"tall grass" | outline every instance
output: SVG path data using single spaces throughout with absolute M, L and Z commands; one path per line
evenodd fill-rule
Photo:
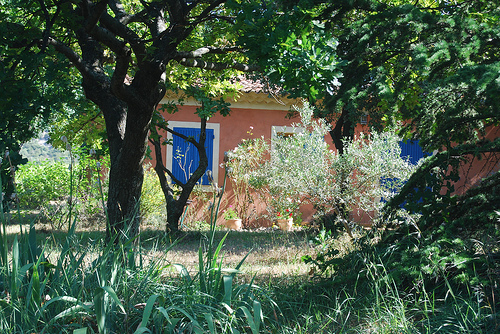
M 142 250 L 132 239 L 116 243 L 112 241 L 105 244 L 99 239 L 87 246 L 82 246 L 75 229 L 77 218 L 73 218 L 67 236 L 61 244 L 37 244 L 36 232 L 33 222 L 27 232 L 22 230 L 10 246 L 7 240 L 6 227 L 7 222 L 1 209 L 0 256 L 0 333 L 7 333 L 200 333 L 236 333 L 245 332 L 258 333 L 274 324 L 266 315 L 266 308 L 271 312 L 276 305 L 263 290 L 251 283 L 237 284 L 235 279 L 246 257 L 234 268 L 223 268 L 223 248 L 225 237 L 217 244 L 214 237 L 220 197 L 214 197 L 214 202 L 219 201 L 211 213 L 212 220 L 210 229 L 199 248 L 199 263 L 197 272 L 191 273 L 181 264 L 170 264 L 161 257 L 153 259 L 145 259 Z M 165 256 L 173 245 L 158 239 L 154 247 Z M 171 270 L 179 271 L 176 277 Z
M 37 231 L 33 223 L 13 238 L 7 238 L 8 217 L 0 205 L 0 333 L 267 333 L 499 333 L 498 283 L 498 259 L 492 254 L 488 260 L 467 262 L 467 270 L 458 270 L 464 261 L 450 248 L 463 243 L 442 241 L 439 248 L 424 248 L 424 244 L 385 243 L 382 247 L 362 247 L 361 241 L 347 241 L 343 236 L 331 237 L 325 233 L 316 235 L 318 256 L 309 258 L 311 264 L 332 275 L 323 278 L 292 276 L 271 278 L 264 289 L 255 285 L 256 278 L 249 278 L 243 284 L 238 278 L 247 256 L 230 268 L 224 266 L 224 246 L 229 234 L 217 239 L 215 225 L 223 189 L 213 192 L 209 230 L 203 234 L 197 252 L 197 264 L 193 270 L 186 263 L 171 263 L 166 259 L 175 243 L 159 238 L 144 241 L 150 248 L 148 253 L 133 240 L 105 243 L 98 239 L 88 242 L 75 232 L 78 217 L 73 216 L 69 230 L 62 242 L 47 241 L 37 242 Z M 275 262 L 268 262 L 272 266 L 280 266 Z M 404 262 L 406 257 L 416 261 Z M 150 258 L 151 253 L 161 255 Z
M 393 274 L 388 268 L 385 258 L 374 248 L 356 250 L 341 258 L 337 262 L 345 261 L 346 266 L 328 278 L 312 279 L 308 282 L 298 280 L 283 286 L 274 286 L 274 297 L 283 312 L 284 321 L 282 328 L 282 333 L 498 333 L 500 329 L 498 307 L 494 304 L 495 296 L 498 292 L 498 281 L 492 280 L 488 285 L 484 283 L 478 284 L 472 283 L 480 281 L 479 272 L 469 280 L 468 284 L 460 284 L 453 278 L 454 272 L 442 272 L 438 279 L 428 279 L 423 270 L 416 280 L 406 283 L 394 279 Z

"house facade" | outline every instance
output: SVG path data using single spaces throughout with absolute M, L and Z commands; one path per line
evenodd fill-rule
M 288 111 L 295 105 L 300 106 L 300 101 L 271 95 L 264 91 L 264 87 L 258 83 L 244 82 L 241 94 L 236 100 L 229 100 L 231 112 L 230 116 L 224 117 L 219 114 L 214 115 L 207 123 L 207 132 L 206 147 L 209 160 L 208 168 L 211 172 L 215 183 L 222 184 L 225 172 L 222 164 L 225 152 L 234 149 L 244 139 L 254 137 L 264 137 L 272 142 L 274 134 L 291 132 L 290 125 L 299 122 L 299 118 L 287 118 Z M 171 141 L 173 145 L 165 145 L 163 154 L 165 166 L 172 171 L 179 180 L 185 180 L 198 167 L 198 155 L 196 149 L 179 137 L 164 133 L 165 137 Z M 201 106 L 195 99 L 185 99 L 183 104 L 177 113 L 171 114 L 164 112 L 163 116 L 173 130 L 188 136 L 199 137 L 200 129 L 200 119 L 196 113 L 196 109 Z M 471 164 L 465 164 L 461 169 L 461 179 L 455 186 L 455 192 L 461 194 L 484 178 L 500 168 L 499 160 L 487 159 L 485 160 L 476 160 Z M 256 227 L 273 225 L 269 219 L 261 218 L 261 213 L 265 213 L 265 207 L 256 200 L 249 209 L 253 212 L 248 226 Z M 416 142 L 401 142 L 402 156 L 408 156 L 412 162 L 416 163 L 424 154 Z M 222 209 L 235 201 L 230 182 L 227 182 Z M 309 222 L 312 218 L 314 211 L 311 205 L 303 205 L 301 209 L 302 218 L 304 222 Z M 352 219 L 365 224 L 372 220 L 369 214 L 353 214 Z M 369 129 L 365 119 L 361 119 L 355 131 L 368 133 Z M 160 104 L 167 104 L 177 101 L 178 96 L 167 95 Z M 498 137 L 499 128 L 491 128 L 487 135 L 489 139 Z M 206 174 L 200 182 L 209 189 L 209 182 Z M 328 135 L 326 139 L 331 149 L 335 148 Z M 200 217 L 204 214 L 200 212 Z

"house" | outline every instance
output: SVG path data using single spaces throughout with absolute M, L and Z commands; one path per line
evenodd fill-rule
M 298 117 L 290 119 L 286 117 L 292 105 L 300 105 L 300 101 L 273 95 L 268 93 L 262 83 L 247 81 L 242 81 L 241 96 L 235 100 L 228 100 L 231 104 L 231 113 L 229 117 L 224 117 L 219 114 L 212 117 L 207 123 L 207 138 L 206 145 L 209 162 L 208 169 L 212 171 L 212 175 L 215 183 L 222 184 L 224 176 L 224 169 L 221 165 L 224 159 L 224 152 L 234 149 L 244 138 L 250 138 L 249 129 L 254 137 L 262 137 L 272 140 L 275 133 L 285 134 L 291 131 L 291 124 L 299 121 Z M 165 166 L 171 170 L 180 180 L 184 180 L 197 166 L 198 155 L 196 150 L 190 148 L 188 143 L 176 136 L 168 134 L 167 138 L 172 140 L 173 145 L 166 145 L 163 153 Z M 183 134 L 196 137 L 199 133 L 200 119 L 195 113 L 199 103 L 193 99 L 185 99 L 183 105 L 178 107 L 180 111 L 174 114 L 162 113 L 171 128 Z M 485 161 L 476 161 L 472 164 L 466 164 L 461 170 L 463 178 L 455 185 L 456 192 L 460 194 L 476 184 L 484 177 L 499 169 L 499 162 Z M 409 156 L 412 161 L 416 163 L 424 154 L 416 142 L 401 143 L 402 155 Z M 304 205 L 301 209 L 303 221 L 310 221 L 314 212 L 312 206 Z M 234 200 L 231 185 L 229 181 L 226 188 L 224 208 Z M 251 226 L 268 226 L 273 223 L 265 219 L 250 220 Z M 356 132 L 368 132 L 367 119 L 360 119 Z M 162 100 L 161 105 L 177 101 L 177 96 L 168 95 Z M 262 213 L 266 210 L 258 203 L 253 203 L 251 210 L 258 213 Z M 366 215 L 353 215 L 353 219 L 364 222 L 370 221 L 370 217 Z M 498 127 L 490 130 L 489 137 L 498 138 Z M 209 180 L 205 175 L 200 182 L 209 188 Z M 330 137 L 327 137 L 330 147 L 334 147 Z M 259 214 L 253 216 L 259 217 Z

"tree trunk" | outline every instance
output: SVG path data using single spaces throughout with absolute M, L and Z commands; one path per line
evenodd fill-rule
M 204 174 L 208 166 L 208 159 L 205 148 L 206 132 L 206 119 L 201 119 L 200 134 L 199 142 L 192 138 L 186 137 L 170 129 L 166 129 L 173 134 L 177 135 L 194 145 L 198 152 L 199 156 L 199 165 L 189 178 L 185 184 L 175 179 L 174 175 L 163 165 L 163 158 L 159 139 L 152 141 L 155 149 L 156 164 L 154 168 L 158 176 L 163 193 L 166 201 L 167 217 L 167 225 L 166 227 L 167 233 L 176 233 L 179 228 L 179 221 L 193 189 Z M 168 183 L 166 172 L 176 184 L 182 188 L 179 198 L 175 198 L 173 190 Z
M 110 162 L 109 187 L 107 205 L 107 214 L 108 222 L 106 230 L 106 237 L 108 241 L 112 239 L 117 243 L 121 237 L 134 237 L 139 233 L 140 215 L 139 204 L 143 179 L 143 170 L 142 165 L 146 150 L 146 146 L 150 124 L 153 112 L 162 92 L 158 91 L 156 82 L 153 76 L 154 87 L 150 89 L 149 94 L 138 95 L 144 97 L 149 97 L 153 101 L 148 103 L 143 100 L 131 99 L 126 103 L 111 92 L 109 79 L 104 76 L 95 75 L 84 79 L 83 85 L 87 97 L 96 103 L 104 115 L 110 152 Z M 153 86 L 144 82 L 141 86 L 145 88 Z M 143 81 L 152 81 L 143 79 L 148 76 L 142 76 Z
M 336 122 L 335 125 L 329 132 L 330 135 L 339 154 L 342 155 L 344 152 L 344 144 L 343 140 L 348 139 L 350 140 L 353 139 L 354 133 L 354 126 L 353 122 L 349 118 L 349 114 L 346 108 L 343 108 L 340 116 Z
M 349 115 L 347 109 L 343 108 L 340 116 L 336 123 L 334 128 L 329 131 L 331 137 L 334 143 L 339 155 L 344 154 L 344 140 L 347 139 L 351 140 L 354 136 L 354 126 L 353 122 L 349 119 Z M 353 238 L 352 231 L 347 223 L 349 214 L 347 207 L 344 203 L 339 203 L 338 208 L 338 215 L 340 216 L 340 220 L 344 226 L 350 237 Z M 346 191 L 347 177 L 346 175 L 341 175 L 341 179 L 340 192 L 341 196 Z

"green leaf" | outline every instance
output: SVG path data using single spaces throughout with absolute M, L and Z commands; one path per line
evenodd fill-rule
M 73 332 L 73 334 L 86 334 L 88 333 L 88 329 L 86 326 L 85 328 L 75 329 Z
M 144 310 L 141 323 L 139 327 L 135 333 L 138 334 L 138 331 L 142 328 L 146 328 L 153 309 L 155 303 L 158 298 L 160 299 L 160 305 L 164 305 L 164 297 L 156 294 L 149 297 L 145 307 Z
M 104 286 L 99 289 L 101 289 L 107 292 L 109 295 L 115 302 L 117 304 L 124 314 L 126 314 L 125 308 L 123 306 L 116 293 L 112 287 L 108 286 Z

